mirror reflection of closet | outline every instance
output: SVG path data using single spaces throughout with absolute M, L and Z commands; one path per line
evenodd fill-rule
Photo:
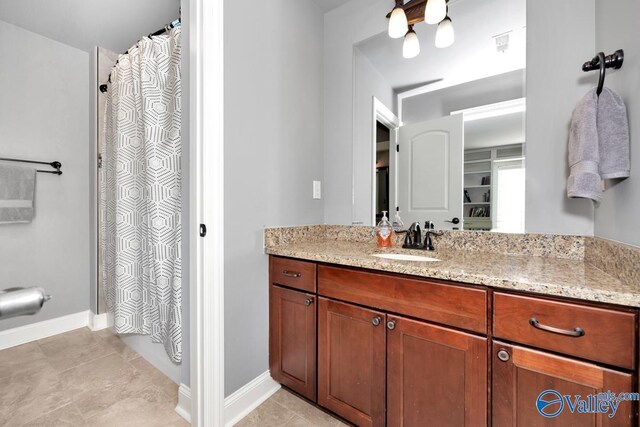
M 525 183 L 525 135 L 524 131 L 525 109 L 525 98 L 491 104 L 452 113 L 463 115 L 465 125 L 463 183 L 463 222 L 465 230 L 473 230 L 524 233 Z

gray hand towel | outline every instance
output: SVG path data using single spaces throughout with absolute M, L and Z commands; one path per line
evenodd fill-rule
M 568 145 L 570 173 L 567 184 L 567 193 L 569 198 L 588 198 L 600 203 L 602 195 L 602 185 L 598 167 L 599 157 L 597 119 L 597 97 L 596 90 L 592 89 L 579 101 L 574 110 L 572 115 Z
M 602 179 L 612 179 L 629 177 L 630 173 L 630 154 L 629 130 L 626 107 L 620 96 L 612 90 L 605 87 L 598 98 L 597 105 L 597 120 L 599 155 L 599 173 Z
M 36 174 L 35 170 L 31 167 L 18 165 L 0 163 L 0 224 L 21 223 L 28 223 L 32 221 L 34 214 L 34 202 Z

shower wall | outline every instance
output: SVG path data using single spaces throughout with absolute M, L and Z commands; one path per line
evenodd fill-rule
M 109 50 L 98 46 L 94 51 L 95 59 L 96 63 L 95 68 L 97 83 L 95 86 L 96 110 L 97 113 L 95 130 L 96 128 L 97 152 L 104 143 L 104 123 L 105 105 L 107 94 L 99 90 L 99 86 L 108 82 L 109 75 L 118 58 L 118 53 Z M 97 293 L 96 297 L 98 314 L 107 313 L 104 295 L 104 286 L 103 255 L 104 245 L 98 245 L 97 262 Z M 98 225 L 102 227 L 104 224 L 104 211 L 102 207 L 103 202 L 99 196 L 96 201 L 98 209 Z M 97 183 L 98 195 L 101 195 L 100 189 L 102 184 L 101 174 L 97 173 Z M 96 232 L 100 233 L 102 232 L 99 228 Z
M 0 157 L 9 157 L 62 162 L 63 175 L 37 174 L 35 205 L 35 220 L 29 224 L 0 225 L 0 289 L 15 286 L 43 286 L 53 297 L 38 314 L 0 321 L 0 331 L 89 310 L 90 250 L 89 225 L 90 217 L 86 206 L 89 198 L 89 113 L 86 106 L 89 95 L 89 54 L 85 52 L 7 23 L 0 20 L 0 103 Z

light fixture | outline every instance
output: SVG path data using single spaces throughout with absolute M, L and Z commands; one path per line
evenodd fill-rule
M 399 38 L 404 37 L 408 30 L 408 26 L 407 17 L 401 3 L 397 1 L 396 5 L 391 14 L 389 22 L 388 33 L 391 38 Z
M 403 53 L 403 58 L 412 58 L 416 56 L 420 53 L 420 47 L 417 35 L 413 29 L 414 25 L 423 21 L 432 24 L 438 24 L 435 37 L 435 46 L 439 48 L 443 48 L 451 46 L 455 41 L 454 31 L 451 19 L 448 14 L 448 4 L 449 0 L 410 0 L 405 5 L 405 0 L 395 0 L 395 5 L 392 11 L 385 16 L 389 19 L 388 33 L 391 38 L 399 38 L 404 36 Z
M 454 29 L 452 23 L 451 19 L 447 15 L 438 25 L 436 33 L 435 42 L 435 46 L 438 48 L 445 48 L 450 46 L 454 43 L 455 39 Z
M 425 12 L 424 21 L 428 24 L 437 24 L 441 22 L 445 18 L 447 13 L 447 9 L 446 0 L 427 0 L 425 8 Z
M 417 56 L 420 52 L 420 47 L 418 37 L 413 29 L 413 25 L 410 25 L 408 31 L 405 36 L 403 44 L 403 57 L 407 59 L 413 58 Z

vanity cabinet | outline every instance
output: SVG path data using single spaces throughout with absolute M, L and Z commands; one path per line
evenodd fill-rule
M 318 268 L 318 403 L 328 409 L 359 426 L 421 426 L 425 424 L 443 426 L 486 426 L 487 414 L 487 341 L 485 337 L 434 324 L 438 323 L 486 334 L 487 323 L 486 290 L 473 287 L 465 287 L 434 280 L 419 280 L 406 277 L 324 265 Z
M 386 315 L 382 312 L 319 297 L 318 309 L 318 403 L 328 409 L 359 426 L 385 426 L 386 338 Z
M 405 426 L 435 425 L 440 426 L 486 426 L 487 366 L 486 339 L 458 331 L 407 318 L 320 297 L 318 307 L 318 403 L 328 409 L 359 426 L 386 426 Z
M 494 292 L 493 331 L 494 339 L 492 347 L 492 419 L 494 427 L 521 425 L 586 426 L 632 426 L 636 417 L 637 403 L 630 401 L 622 402 L 613 417 L 603 413 L 580 413 L 572 410 L 566 399 L 558 396 L 569 396 L 570 401 L 575 404 L 577 395 L 586 400 L 587 396 L 610 391 L 617 393 L 634 391 L 634 378 L 631 372 L 635 369 L 637 318 L 635 311 L 615 310 L 499 292 Z M 541 410 L 548 415 L 560 414 L 544 420 L 536 406 L 539 397 L 546 389 L 553 392 L 541 396 L 544 401 L 557 401 Z M 531 346 L 537 349 L 525 348 L 519 344 Z M 508 344 L 501 340 L 508 340 L 517 344 Z
M 561 403 L 553 392 L 542 397 L 547 402 L 557 400 L 542 410 L 549 415 L 562 410 L 555 418 L 543 418 L 537 409 L 535 403 L 541 393 L 547 390 L 553 390 L 563 395 L 570 395 L 573 402 L 577 394 L 585 398 L 589 395 L 610 391 L 631 391 L 633 384 L 632 374 L 605 368 L 597 365 L 505 343 L 494 341 L 493 347 L 492 398 L 492 425 L 496 427 L 529 426 L 565 426 L 596 427 L 633 426 L 635 406 L 633 402 L 622 402 L 613 418 L 601 413 L 572 413 L 566 401 Z
M 387 426 L 485 426 L 487 422 L 487 339 L 470 334 L 439 326 L 398 316 L 387 315 Z
M 613 418 L 601 413 L 581 414 L 572 413 L 565 399 L 565 409 L 555 418 L 545 418 L 537 409 L 538 398 L 544 390 L 554 390 L 573 399 L 603 392 L 632 392 L 638 388 L 638 310 L 492 289 L 484 287 L 334 265 L 319 264 L 271 256 L 270 265 L 270 364 L 272 377 L 287 387 L 358 426 L 510 426 L 637 426 L 638 402 L 622 402 Z M 542 398 L 550 401 L 554 394 Z
M 316 401 L 316 346 L 317 340 L 316 325 L 315 264 L 271 257 L 270 264 L 270 283 L 269 295 L 270 317 L 269 361 L 271 376 L 277 381 L 312 401 Z M 291 289 L 281 286 L 281 283 L 295 288 Z

